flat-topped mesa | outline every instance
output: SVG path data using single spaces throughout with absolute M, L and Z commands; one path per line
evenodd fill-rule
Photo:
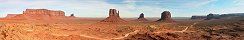
M 205 16 L 195 15 L 190 18 L 192 19 L 204 19 L 208 16 Z
M 33 16 L 54 16 L 52 17 L 61 16 L 65 16 L 65 13 L 62 11 L 56 11 L 45 9 L 26 9 L 23 13 L 24 15 Z
M 109 12 L 109 17 L 108 17 L 100 22 L 127 22 L 125 20 L 121 19 L 119 15 L 119 10 L 118 13 L 116 9 L 110 9 Z
M 44 20 L 57 19 L 61 19 L 68 18 L 64 15 L 66 14 L 62 11 L 57 11 L 45 9 L 25 9 L 27 10 L 23 11 L 23 14 L 18 15 L 12 18 L 9 19 L 22 19 L 26 20 L 30 19 L 33 20 L 31 19 L 36 20 Z
M 142 12 L 139 16 L 139 18 L 135 21 L 143 22 L 148 21 L 148 20 L 144 18 L 144 14 Z
M 161 18 L 155 22 L 175 22 L 171 17 L 171 13 L 168 11 L 163 11 L 165 12 L 161 13 Z

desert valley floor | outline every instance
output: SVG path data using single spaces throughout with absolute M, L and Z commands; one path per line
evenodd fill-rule
M 210 20 L 200 20 L 180 19 L 174 19 L 177 21 L 173 23 L 155 22 L 154 21 L 158 18 L 153 18 L 148 22 L 138 22 L 130 21 L 134 19 L 127 19 L 128 23 L 103 23 L 99 22 L 104 18 L 69 18 L 71 19 L 55 20 L 56 19 L 50 20 L 20 20 L 4 19 L 0 19 L 0 36 L 1 40 L 210 40 L 239 40 L 244 39 L 244 26 L 244 22 L 243 18 L 222 19 Z

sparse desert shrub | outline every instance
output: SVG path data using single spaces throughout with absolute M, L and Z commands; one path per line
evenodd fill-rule
M 117 27 L 116 31 L 119 32 L 132 32 L 134 30 L 129 26 L 117 26 Z
M 164 38 L 158 35 L 154 35 L 149 33 L 138 33 L 140 34 L 130 35 L 130 36 L 125 38 L 124 40 L 166 40 L 166 38 Z
M 156 30 L 157 27 L 154 25 L 151 25 L 147 26 L 147 29 L 152 32 L 152 31 Z
M 179 35 L 172 33 L 166 33 L 166 35 L 171 36 L 175 38 L 178 38 L 179 36 Z
M 210 40 L 210 38 L 213 38 L 211 36 L 203 35 L 200 36 L 206 39 L 206 40 Z

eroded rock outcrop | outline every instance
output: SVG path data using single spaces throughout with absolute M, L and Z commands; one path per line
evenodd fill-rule
M 68 17 L 75 17 L 74 14 L 72 14 Z
M 42 20 L 49 19 L 53 19 L 66 18 L 65 13 L 62 11 L 57 11 L 45 9 L 25 9 L 27 10 L 23 11 L 23 14 L 18 15 L 13 18 L 14 19 L 31 19 Z
M 227 17 L 223 17 L 223 15 L 215 14 L 209 13 L 211 14 L 208 14 L 206 19 L 205 20 L 217 19 L 224 18 L 229 18 Z M 230 18 L 231 18 L 231 17 L 230 16 Z
M 125 20 L 121 19 L 119 15 L 119 10 L 118 13 L 116 9 L 110 9 L 109 12 L 109 17 L 108 17 L 100 22 L 127 22 Z
M 161 18 L 158 20 L 156 21 L 159 22 L 175 22 L 171 17 L 171 13 L 169 11 L 165 11 L 161 14 Z
M 142 12 L 137 20 L 136 18 L 136 21 L 141 22 L 143 22 L 148 21 L 148 20 L 144 18 L 144 14 Z
M 43 16 L 56 17 L 64 17 L 65 15 L 63 14 L 66 14 L 62 11 L 57 11 L 45 9 L 25 9 L 27 10 L 23 12 L 24 15 L 33 16 Z
M 72 16 L 74 16 L 74 14 L 69 15 Z

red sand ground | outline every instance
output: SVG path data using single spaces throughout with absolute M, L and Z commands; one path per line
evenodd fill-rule
M 165 11 L 161 13 L 161 17 L 160 19 L 154 18 L 144 18 L 143 14 L 137 19 L 139 20 L 133 20 L 137 18 L 125 19 L 120 18 L 119 13 L 120 12 L 115 9 L 110 9 L 109 12 L 109 16 L 106 18 L 81 18 L 73 16 L 69 17 L 65 16 L 65 12 L 60 10 L 59 11 L 55 10 L 41 9 L 27 9 L 22 13 L 24 14 L 14 15 L 10 15 L 9 14 L 7 18 L 0 18 L 0 40 L 243 40 L 244 38 L 244 18 L 242 17 L 236 17 L 228 19 L 222 18 L 224 19 L 203 20 L 177 19 L 179 20 L 173 19 L 171 18 L 171 14 L 169 11 Z M 135 21 L 140 21 L 138 22 Z
M 223 23 L 219 23 L 217 19 L 217 21 L 213 20 L 208 21 L 190 20 L 177 20 L 176 22 L 172 23 L 165 23 L 159 22 L 161 23 L 150 21 L 152 22 L 130 22 L 130 21 L 126 19 L 130 23 L 120 24 L 99 24 L 101 23 L 97 23 L 104 18 L 97 19 L 95 18 L 73 18 L 71 19 L 42 20 L 22 20 L 4 19 L 0 19 L 0 36 L 1 40 L 165 40 L 208 40 L 206 39 L 215 40 L 219 40 L 217 39 L 224 40 L 239 40 L 243 39 L 243 35 L 242 26 L 244 22 L 236 20 L 229 21 L 231 22 L 229 23 L 224 23 L 228 21 L 222 20 Z M 228 26 L 226 27 L 221 27 L 223 26 Z M 238 26 L 233 26 L 233 25 L 237 25 Z M 223 32 L 224 33 L 219 33 L 219 32 Z M 233 21 L 238 21 L 236 22 Z M 236 28 L 241 28 L 239 29 Z M 222 30 L 227 30 L 225 31 Z
M 78 18 L 76 19 L 72 19 L 54 20 L 14 20 L 4 19 L 0 20 L 1 28 L 1 33 L 2 37 L 0 37 L 1 38 L 7 40 L 12 40 L 10 39 L 16 40 L 14 39 L 25 40 L 49 40 L 47 39 L 56 40 L 74 40 L 81 39 L 85 40 L 94 39 L 94 40 L 96 39 L 100 40 L 107 39 L 122 39 L 132 34 L 130 34 L 130 33 L 142 31 L 142 32 L 146 32 L 151 30 L 161 28 L 160 26 L 171 24 L 177 24 L 175 23 L 165 23 L 161 24 L 155 23 L 137 23 L 135 22 L 127 24 L 99 24 L 100 19 L 82 19 Z M 151 29 L 147 28 L 149 27 L 153 29 Z M 173 31 L 175 30 L 170 30 Z M 182 29 L 184 29 L 183 27 Z M 160 31 L 159 29 L 158 31 Z M 170 31 L 169 29 L 168 31 Z

